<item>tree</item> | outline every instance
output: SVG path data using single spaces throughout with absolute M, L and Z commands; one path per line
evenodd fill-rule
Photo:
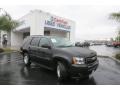
M 20 23 L 17 21 L 12 19 L 10 15 L 6 13 L 5 15 L 0 16 L 0 30 L 8 31 L 8 32 L 14 29 L 19 26 Z
M 110 18 L 116 20 L 118 22 L 120 22 L 120 12 L 116 12 L 118 13 L 112 13 L 110 14 Z M 120 41 L 120 29 L 118 29 L 117 36 L 115 39 L 116 41 Z
M 7 32 L 7 36 L 9 40 L 8 41 L 8 45 L 12 44 L 10 43 L 11 37 L 11 30 L 12 30 L 19 26 L 20 24 L 20 22 L 16 20 L 13 20 L 11 16 L 10 16 L 6 11 L 4 15 L 3 13 L 0 17 L 0 30 L 5 31 Z
M 120 12 L 116 13 L 112 13 L 110 14 L 110 18 L 115 20 L 119 22 L 120 22 Z

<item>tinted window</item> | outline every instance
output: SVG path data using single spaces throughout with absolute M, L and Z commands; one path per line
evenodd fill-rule
M 31 45 L 34 46 L 38 46 L 38 45 L 40 38 L 36 37 L 34 37 L 31 42 Z
M 47 45 L 45 44 L 50 45 L 49 39 L 45 38 L 41 38 L 39 45 L 41 47 L 43 45 Z

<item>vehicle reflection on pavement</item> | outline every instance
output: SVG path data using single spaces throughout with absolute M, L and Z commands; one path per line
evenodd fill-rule
M 73 84 L 80 85 L 90 85 L 88 84 L 95 85 L 96 84 L 94 78 L 95 77 L 91 77 L 88 79 L 74 79 L 72 78 L 68 80 L 60 82 L 59 80 L 58 82 L 55 72 L 42 68 L 41 67 L 36 65 L 33 65 L 30 67 L 23 66 L 22 70 L 21 68 L 21 73 L 22 77 L 24 77 L 26 79 L 33 81 L 34 80 L 38 80 L 38 82 L 34 83 L 30 82 L 32 83 L 31 84 L 50 84 L 65 85 L 63 84 L 68 85 L 68 84 L 71 85 L 75 85 Z M 26 83 L 26 84 L 30 84 L 30 83 Z

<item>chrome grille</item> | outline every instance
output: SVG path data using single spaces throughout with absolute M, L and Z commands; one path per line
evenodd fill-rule
M 93 56 L 91 57 L 87 57 L 85 60 L 86 64 L 90 64 L 94 63 L 97 59 L 97 56 Z

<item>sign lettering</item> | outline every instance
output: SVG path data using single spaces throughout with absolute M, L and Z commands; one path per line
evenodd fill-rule
M 72 28 L 70 27 L 72 26 L 68 25 L 68 22 L 62 19 L 59 19 L 52 17 L 51 16 L 50 20 L 45 20 L 45 25 L 55 28 L 55 27 L 60 29 L 69 30 Z

